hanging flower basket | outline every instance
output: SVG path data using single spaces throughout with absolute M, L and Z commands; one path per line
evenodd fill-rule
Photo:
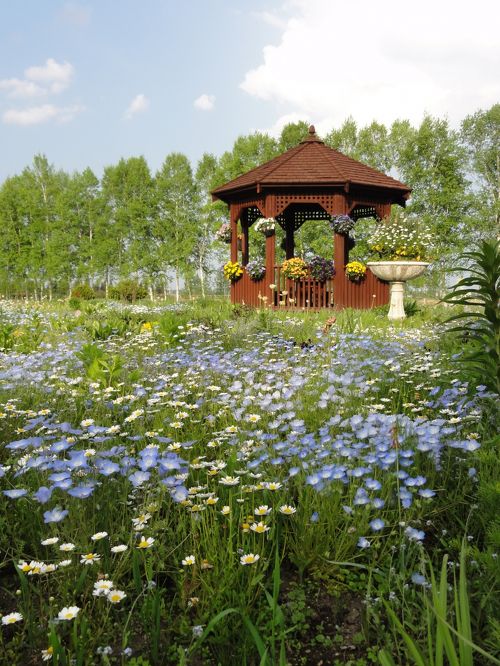
M 215 235 L 217 240 L 221 242 L 227 243 L 231 243 L 232 234 L 230 225 L 226 223 L 221 225 L 221 227 L 216 231 Z
M 233 283 L 240 279 L 244 271 L 242 267 L 239 262 L 235 262 L 229 261 L 224 265 L 223 270 L 225 279 Z
M 348 215 L 337 215 L 331 217 L 330 224 L 334 232 L 343 235 L 348 235 L 355 225 L 355 221 Z
M 322 283 L 333 277 L 335 273 L 334 262 L 331 260 L 326 259 L 320 256 L 314 256 L 309 262 L 308 266 L 310 277 Z
M 299 280 L 308 277 L 308 271 L 306 262 L 303 259 L 295 257 L 284 261 L 281 268 L 281 274 L 286 278 L 294 280 Z
M 265 275 L 266 271 L 265 265 L 263 265 L 261 261 L 255 260 L 248 263 L 245 268 L 247 273 L 252 281 L 259 281 L 263 279 Z
M 260 218 L 256 221 L 254 226 L 255 230 L 261 233 L 267 237 L 273 236 L 275 232 L 276 222 L 274 218 L 270 217 L 271 218 Z
M 356 283 L 360 283 L 366 276 L 367 266 L 357 261 L 353 261 L 348 263 L 345 267 L 345 274 L 349 280 Z

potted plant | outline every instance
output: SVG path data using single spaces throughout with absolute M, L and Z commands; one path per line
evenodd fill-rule
M 303 259 L 296 257 L 289 259 L 284 261 L 281 268 L 281 272 L 284 277 L 290 279 L 295 280 L 299 280 L 308 277 L 308 271 L 306 262 Z
M 265 275 L 266 271 L 265 265 L 261 261 L 257 260 L 253 260 L 248 263 L 245 268 L 247 273 L 252 281 L 259 281 L 263 279 Z
M 265 235 L 266 237 L 274 235 L 275 231 L 276 223 L 275 219 L 271 217 L 267 218 L 260 218 L 256 221 L 254 226 L 255 230 Z
M 366 265 L 356 260 L 354 260 L 345 265 L 345 273 L 348 279 L 353 282 L 359 283 L 365 278 L 367 269 Z
M 404 303 L 404 285 L 406 281 L 418 277 L 424 273 L 429 264 L 429 250 L 432 245 L 432 237 L 429 231 L 418 219 L 409 217 L 399 214 L 390 219 L 384 219 L 369 240 L 369 245 L 373 259 L 366 264 L 374 274 L 380 279 L 390 282 L 390 308 L 388 317 L 393 320 L 405 318 Z
M 308 266 L 310 277 L 321 282 L 323 282 L 333 277 L 335 273 L 334 265 L 333 261 L 324 258 L 320 256 L 314 256 L 309 262 Z

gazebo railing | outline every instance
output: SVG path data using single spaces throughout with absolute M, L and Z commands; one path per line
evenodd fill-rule
M 333 292 L 333 278 L 322 282 L 310 276 L 297 280 L 292 280 L 285 277 L 282 273 L 281 266 L 276 264 L 275 269 L 275 278 L 274 283 L 276 287 L 273 291 L 273 303 L 274 307 L 309 309 L 320 309 L 333 307 L 334 303 Z

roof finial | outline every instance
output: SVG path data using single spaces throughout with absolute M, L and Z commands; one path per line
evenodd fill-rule
M 315 130 L 315 126 L 311 124 L 308 129 L 308 133 L 304 138 L 301 143 L 323 143 L 319 137 L 317 135 Z

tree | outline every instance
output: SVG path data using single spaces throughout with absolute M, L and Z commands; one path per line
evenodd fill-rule
M 103 215 L 96 230 L 96 237 L 98 254 L 96 260 L 105 280 L 107 289 L 113 276 L 127 277 L 131 275 L 151 274 L 149 260 L 152 250 L 153 180 L 148 166 L 144 157 L 134 157 L 127 160 L 121 159 L 117 165 L 105 168 L 102 184 L 102 195 L 104 204 Z
M 278 150 L 281 153 L 286 151 L 300 144 L 307 136 L 309 126 L 307 122 L 303 121 L 297 121 L 299 122 L 286 124 L 282 129 L 279 141 Z
M 235 142 L 231 151 L 226 151 L 219 160 L 218 167 L 214 181 L 216 187 L 221 185 L 245 173 L 251 169 L 260 165 L 271 159 L 279 154 L 279 149 L 276 141 L 267 135 L 259 132 L 246 136 L 240 136 Z
M 182 274 L 189 274 L 190 266 L 190 260 L 196 241 L 197 234 L 196 225 L 196 190 L 191 167 L 187 157 L 180 153 L 171 153 L 166 158 L 155 178 L 156 206 L 156 213 L 153 233 L 156 246 L 156 255 L 158 262 L 172 268 L 174 272 L 176 295 L 176 302 L 180 299 L 180 279 Z
M 0 235 L 0 281 L 6 294 L 15 293 L 20 289 L 24 289 L 28 294 L 28 285 L 30 246 L 27 226 L 29 221 L 26 214 L 24 178 L 20 176 L 15 176 L 5 181 L 0 190 L 0 223 L 2 231 Z
M 206 292 L 206 279 L 209 269 L 215 230 L 224 222 L 226 215 L 225 210 L 216 202 L 212 202 L 211 191 L 215 186 L 214 181 L 214 176 L 217 166 L 217 159 L 213 155 L 205 153 L 199 161 L 195 175 L 197 195 L 197 208 L 196 238 L 193 250 L 193 256 L 199 276 L 202 296 L 204 299 Z
M 408 206 L 409 211 L 417 214 L 430 226 L 436 242 L 438 255 L 445 255 L 458 250 L 462 246 L 466 232 L 463 223 L 467 211 L 468 201 L 466 190 L 468 183 L 464 168 L 465 151 L 460 144 L 458 133 L 450 129 L 448 121 L 426 116 L 418 129 L 411 128 L 408 124 L 396 124 L 395 133 L 391 131 L 397 176 L 412 188 L 411 199 Z
M 91 169 L 87 168 L 81 173 L 76 172 L 69 179 L 66 187 L 62 193 L 59 202 L 60 215 L 64 222 L 66 234 L 70 239 L 71 261 L 72 265 L 71 276 L 74 279 L 82 280 L 90 284 L 96 279 L 96 229 L 103 212 L 103 203 L 100 191 L 99 181 Z
M 500 104 L 496 104 L 486 111 L 479 111 L 465 118 L 461 126 L 461 138 L 468 156 L 468 168 L 472 174 L 474 218 L 474 225 L 480 236 L 491 237 L 499 232 L 500 224 Z
M 41 293 L 46 289 L 51 300 L 54 287 L 69 279 L 71 270 L 70 245 L 63 220 L 59 214 L 58 206 L 60 197 L 67 183 L 68 177 L 63 171 L 57 172 L 44 155 L 35 155 L 32 166 L 25 169 L 22 174 L 27 228 L 30 246 L 30 259 L 31 265 L 30 272 Z

